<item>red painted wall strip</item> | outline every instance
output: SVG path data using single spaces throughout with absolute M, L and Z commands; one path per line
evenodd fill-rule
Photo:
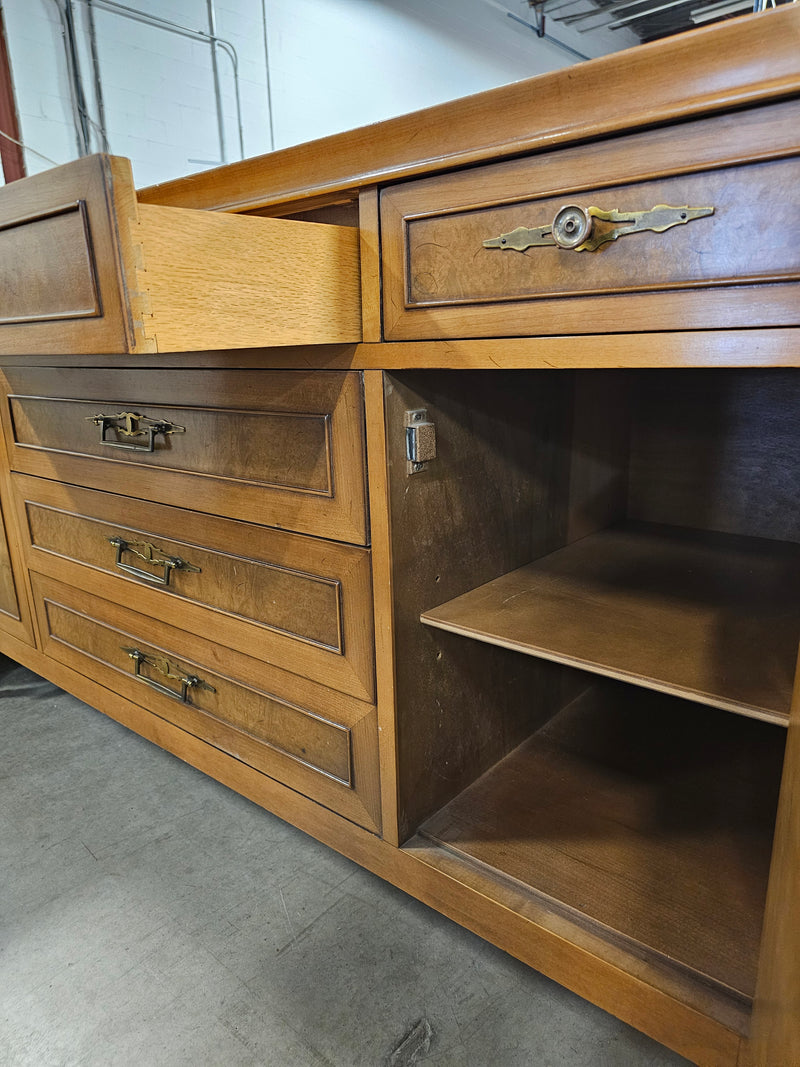
M 0 7 L 0 130 L 19 141 L 20 137 L 11 71 L 6 44 L 5 28 Z M 0 158 L 6 183 L 25 177 L 25 166 L 22 148 L 5 137 L 0 137 Z

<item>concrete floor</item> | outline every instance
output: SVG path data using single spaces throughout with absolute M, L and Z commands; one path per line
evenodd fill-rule
M 0 775 L 0 1063 L 3 1067 L 126 1066 L 137 1067 L 405 1067 L 417 1063 L 439 1067 L 676 1067 L 687 1062 L 600 1011 L 39 678 L 0 656 L 0 728 L 4 755 Z

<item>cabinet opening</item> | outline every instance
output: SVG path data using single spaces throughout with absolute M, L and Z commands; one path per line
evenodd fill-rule
M 401 830 L 408 847 L 512 909 L 557 927 L 569 939 L 740 1031 L 746 1033 L 754 990 L 779 783 L 800 629 L 800 481 L 798 473 L 800 374 L 782 370 L 561 371 L 396 374 L 387 380 L 394 563 Z M 437 429 L 437 457 L 421 475 L 408 476 L 391 427 L 413 408 L 425 408 Z
M 563 922 L 575 940 L 592 939 L 599 955 L 632 957 L 637 973 L 744 1033 L 754 993 L 785 734 L 774 726 L 604 679 L 591 686 L 420 827 L 413 845 L 445 853 L 471 869 L 489 895 L 507 903 L 514 897 Z
M 788 721 L 800 627 L 800 480 L 795 459 L 800 438 L 795 414 L 800 400 L 800 378 L 792 371 L 642 371 L 627 375 L 575 374 L 562 484 L 553 489 L 563 528 L 554 532 L 558 548 L 422 613 L 422 622 L 467 636 L 776 723 Z

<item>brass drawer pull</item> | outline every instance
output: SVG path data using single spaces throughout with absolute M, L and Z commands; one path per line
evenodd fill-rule
M 118 536 L 108 538 L 109 543 L 116 548 L 115 565 L 121 570 L 133 576 L 158 585 L 168 586 L 172 570 L 183 570 L 201 574 L 201 568 L 192 565 L 180 557 L 170 556 L 148 542 L 129 542 Z M 147 563 L 163 569 L 161 574 L 153 574 L 133 565 L 122 562 L 122 556 L 126 551 L 135 555 Z
M 101 428 L 100 442 L 106 446 L 130 451 L 153 452 L 155 436 L 161 434 L 185 433 L 185 428 L 165 421 L 153 420 L 134 412 L 121 412 L 111 417 L 103 414 L 87 417 L 85 421 L 92 422 Z M 106 434 L 110 428 L 125 437 L 147 437 L 147 442 L 143 444 L 106 440 Z
M 199 688 L 214 693 L 215 689 L 197 676 L 182 672 L 177 666 L 173 666 L 166 657 L 159 657 L 145 654 L 138 649 L 121 646 L 122 650 L 134 661 L 134 675 L 141 681 L 160 693 L 185 703 L 189 703 L 189 693 L 192 688 Z M 166 678 L 173 679 L 181 683 L 181 690 L 177 691 L 141 673 L 142 664 L 146 664 L 163 674 Z
M 649 231 L 661 233 L 674 226 L 685 224 L 694 219 L 714 214 L 714 207 L 693 208 L 658 205 L 649 210 L 622 212 L 617 209 L 606 211 L 593 206 L 586 208 L 576 205 L 566 205 L 559 210 L 551 224 L 529 229 L 522 227 L 483 242 L 485 248 L 511 249 L 522 252 L 531 247 L 553 246 L 576 251 L 595 251 L 607 243 L 631 233 Z M 595 227 L 595 221 L 615 224 L 610 227 Z

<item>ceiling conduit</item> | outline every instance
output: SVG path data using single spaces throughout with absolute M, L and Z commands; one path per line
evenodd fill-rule
M 211 32 L 206 33 L 112 0 L 73 0 L 87 6 L 90 50 L 92 58 L 94 91 L 98 109 L 98 123 L 91 119 L 86 104 L 76 42 L 72 0 L 54 0 L 61 17 L 76 127 L 76 136 L 79 156 L 91 153 L 91 128 L 96 129 L 101 139 L 103 151 L 108 151 L 108 144 L 93 11 L 100 9 L 145 25 L 209 44 L 211 48 L 213 81 L 221 161 L 227 162 L 226 139 L 224 125 L 224 114 L 216 50 L 222 50 L 231 60 L 238 134 L 239 159 L 245 156 L 238 56 L 233 43 L 216 35 L 216 17 L 213 0 L 206 0 Z

